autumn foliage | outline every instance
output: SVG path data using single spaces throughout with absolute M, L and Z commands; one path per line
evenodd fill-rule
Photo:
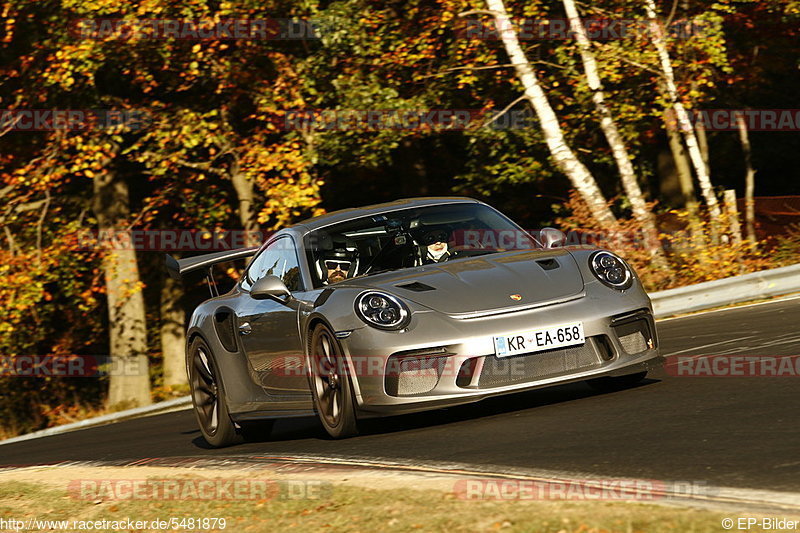
M 578 157 L 591 169 L 619 218 L 618 228 L 599 227 L 576 197 L 567 200 L 570 186 L 553 164 L 535 119 L 508 128 L 496 113 L 530 111 L 519 99 L 521 88 L 497 39 L 466 39 L 464 12 L 486 7 L 480 0 L 291 2 L 243 0 L 229 1 L 3 0 L 0 11 L 0 110 L 95 110 L 136 115 L 137 121 L 71 129 L 45 128 L 25 132 L 6 120 L 0 126 L 0 356 L 4 362 L 23 355 L 102 355 L 110 352 L 108 249 L 87 247 L 81 236 L 96 230 L 111 210 L 116 230 L 268 231 L 329 210 L 414 196 L 462 194 L 486 200 L 531 229 L 558 220 L 564 230 L 641 235 L 622 192 L 609 149 L 599 130 L 573 41 L 564 38 L 524 41 L 526 52 Z M 634 265 L 649 289 L 662 289 L 796 262 L 798 231 L 787 227 L 782 237 L 736 245 L 732 235 L 714 241 L 706 214 L 691 215 L 676 188 L 663 121 L 666 106 L 655 58 L 646 36 L 594 42 L 608 100 L 657 219 L 669 268 L 652 268 L 647 247 L 625 245 L 617 251 Z M 690 108 L 798 108 L 798 7 L 795 1 L 728 0 L 677 6 L 675 19 L 703 21 L 708 34 L 669 41 L 682 97 Z M 10 435 L 68 421 L 107 409 L 108 378 L 0 377 L 0 434 Z M 304 39 L 148 39 L 84 38 L 75 32 L 76 20 L 304 20 L 317 22 L 321 34 Z M 179 384 L 164 383 L 162 326 L 170 304 L 188 310 L 207 294 L 197 279 L 167 291 L 161 251 L 136 252 L 138 279 L 118 279 L 122 301 L 134 293 L 143 296 L 150 384 L 156 401 L 186 392 Z M 330 130 L 285 127 L 288 112 L 312 110 L 476 110 L 483 119 L 471 128 L 455 131 L 423 129 Z M 763 194 L 792 194 L 800 159 L 791 137 L 753 138 L 754 163 Z M 709 134 L 712 175 L 717 185 L 742 191 L 741 152 L 734 133 Z M 638 19 L 645 15 L 640 0 L 612 0 L 584 6 L 586 17 Z M 513 18 L 564 19 L 563 6 L 556 0 L 505 2 Z M 122 205 L 103 206 L 104 195 L 124 189 Z

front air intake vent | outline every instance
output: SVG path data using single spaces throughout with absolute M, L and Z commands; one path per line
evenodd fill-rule
M 422 357 L 418 358 L 410 357 L 399 358 L 394 356 L 389 359 L 385 374 L 385 389 L 388 395 L 397 397 L 402 396 L 412 396 L 429 392 L 436 387 L 446 365 L 447 357 Z
M 655 347 L 649 325 L 648 320 L 644 318 L 613 326 L 613 330 L 617 335 L 620 343 L 624 351 L 630 355 L 635 355 L 646 351 Z

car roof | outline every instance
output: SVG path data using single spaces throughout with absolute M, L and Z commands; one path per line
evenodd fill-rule
M 402 199 L 390 202 L 340 210 L 304 220 L 290 227 L 302 230 L 312 231 L 325 226 L 366 216 L 381 214 L 399 209 L 441 204 L 456 204 L 483 203 L 478 200 L 466 197 L 422 197 Z

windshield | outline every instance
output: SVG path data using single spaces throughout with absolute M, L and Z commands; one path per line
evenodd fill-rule
M 356 219 L 326 227 L 309 233 L 304 240 L 316 288 L 356 277 L 504 251 L 540 247 L 537 242 L 510 220 L 495 210 L 483 204 L 459 203 L 410 208 Z

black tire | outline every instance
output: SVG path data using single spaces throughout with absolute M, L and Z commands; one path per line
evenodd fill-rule
M 642 381 L 647 376 L 647 371 L 616 377 L 605 377 L 587 380 L 587 384 L 592 388 L 599 391 L 609 391 L 622 390 L 633 386 Z
M 336 439 L 351 437 L 358 434 L 357 422 L 351 380 L 341 346 L 332 331 L 325 324 L 318 324 L 311 333 L 309 344 L 310 368 L 309 378 L 315 410 L 323 426 L 329 435 Z
M 211 350 L 202 338 L 198 337 L 191 344 L 187 358 L 187 365 L 192 399 L 197 422 L 203 436 L 210 446 L 217 448 L 224 447 L 243 441 L 229 415 L 225 394 L 219 375 L 219 368 Z

